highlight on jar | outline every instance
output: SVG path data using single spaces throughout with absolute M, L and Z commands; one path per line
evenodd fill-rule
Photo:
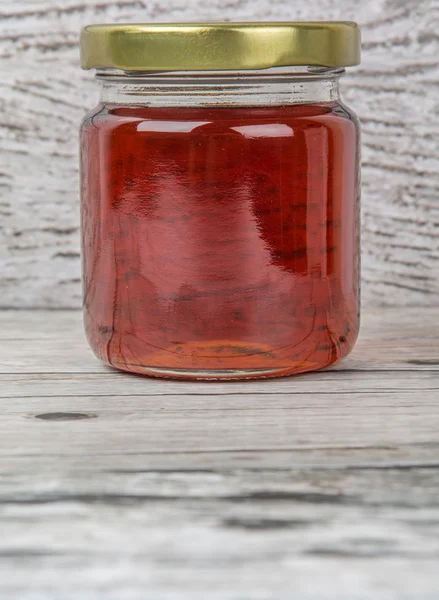
M 90 25 L 81 34 L 81 67 L 95 70 L 100 89 L 100 102 L 84 118 L 81 129 L 81 198 L 85 330 L 92 350 L 102 361 L 119 369 L 158 377 L 188 379 L 248 379 L 282 376 L 324 368 L 346 356 L 354 346 L 359 330 L 359 124 L 355 113 L 340 100 L 339 81 L 347 67 L 360 63 L 360 31 L 353 22 L 273 22 L 269 23 L 210 23 Z

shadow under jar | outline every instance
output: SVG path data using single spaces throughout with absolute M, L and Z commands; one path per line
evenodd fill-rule
M 82 221 L 85 326 L 90 345 L 99 358 L 116 368 L 158 377 L 197 379 L 245 379 L 288 375 L 323 368 L 347 355 L 355 343 L 359 326 L 359 132 L 358 119 L 339 99 L 339 81 L 345 66 L 359 63 L 359 32 L 354 23 L 316 23 L 137 25 L 89 26 L 82 31 L 82 67 L 96 68 L 101 87 L 101 101 L 84 119 L 81 131 Z

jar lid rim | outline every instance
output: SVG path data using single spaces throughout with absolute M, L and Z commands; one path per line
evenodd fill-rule
M 344 67 L 360 64 L 361 30 L 356 23 L 348 21 L 279 22 L 153 23 L 101 24 L 85 26 L 81 32 L 81 65 L 83 69 L 108 68 L 129 71 L 239 70 L 249 70 L 283 66 L 307 66 Z

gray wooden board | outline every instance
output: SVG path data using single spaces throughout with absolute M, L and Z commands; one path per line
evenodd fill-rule
M 439 308 L 396 308 L 364 311 L 362 332 L 354 354 L 335 368 L 297 377 L 265 381 L 217 383 L 163 381 L 127 375 L 101 365 L 87 348 L 82 331 L 81 316 L 78 311 L 2 311 L 0 319 L 0 598 L 15 600 L 438 600 L 439 586 Z
M 285 0 L 169 0 L 161 3 L 137 0 L 2 0 L 0 4 L 0 220 L 0 305 L 7 307 L 79 307 L 80 287 L 77 130 L 84 113 L 96 104 L 97 90 L 91 73 L 82 73 L 79 68 L 78 39 L 80 27 L 91 22 L 136 21 L 342 19 L 359 21 L 363 31 L 363 64 L 357 69 L 351 69 L 342 83 L 343 99 L 357 111 L 362 121 L 363 141 L 363 295 L 366 305 L 389 304 L 436 304 L 439 291 L 439 155 L 438 151 L 439 119 L 437 88 L 439 73 L 439 4 L 437 0 L 318 0 L 292 3 Z

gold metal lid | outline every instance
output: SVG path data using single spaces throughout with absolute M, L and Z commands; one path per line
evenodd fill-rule
M 357 24 L 352 22 L 333 22 L 329 22 L 195 23 L 132 24 L 94 25 L 86 26 L 81 33 L 81 65 L 83 69 L 98 68 L 112 68 L 128 71 L 240 70 L 261 69 L 272 67 L 306 65 L 312 66 L 341 67 L 356 65 L 360 63 L 360 30 Z

